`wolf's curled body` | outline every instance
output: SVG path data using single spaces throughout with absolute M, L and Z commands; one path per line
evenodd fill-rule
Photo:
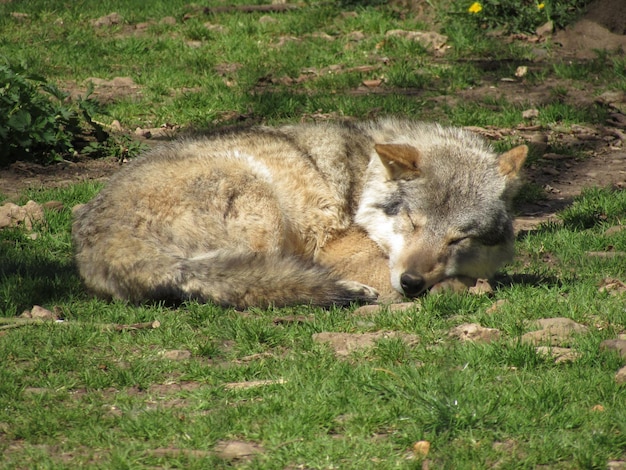
M 461 129 L 392 118 L 366 122 L 310 124 L 250 128 L 167 144 L 130 163 L 90 202 L 76 209 L 72 232 L 78 269 L 87 287 L 101 297 L 134 301 L 192 299 L 237 307 L 304 304 L 325 306 L 375 301 L 378 293 L 414 296 L 447 279 L 473 280 L 492 276 L 512 255 L 514 237 L 510 204 L 518 185 L 518 173 L 528 153 L 524 145 L 498 156 L 482 138 Z

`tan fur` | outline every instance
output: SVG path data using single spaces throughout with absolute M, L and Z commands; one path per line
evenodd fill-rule
M 239 307 L 308 303 L 322 306 L 375 301 L 379 291 L 386 300 L 417 294 L 448 277 L 490 275 L 510 256 L 512 241 L 508 206 L 527 149 L 520 147 L 497 158 L 479 138 L 461 130 L 396 119 L 360 123 L 284 126 L 276 129 L 261 127 L 177 142 L 156 149 L 118 173 L 98 196 L 75 211 L 72 231 L 78 269 L 88 288 L 99 296 L 133 301 L 194 299 Z M 438 206 L 428 184 L 458 185 L 448 197 L 455 207 Z M 460 256 L 454 241 L 460 237 L 477 252 L 475 269 Z M 485 230 L 494 230 L 493 249 L 476 241 L 491 237 Z M 483 227 L 483 220 L 494 219 L 489 227 Z M 468 218 L 459 206 L 467 203 Z M 496 228 L 501 222 L 508 230 Z

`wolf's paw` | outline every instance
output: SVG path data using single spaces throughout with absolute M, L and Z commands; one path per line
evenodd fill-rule
M 355 300 L 367 302 L 371 302 L 376 301 L 379 295 L 378 291 L 371 287 L 356 281 L 347 280 L 343 280 L 338 282 L 351 293 L 355 296 Z

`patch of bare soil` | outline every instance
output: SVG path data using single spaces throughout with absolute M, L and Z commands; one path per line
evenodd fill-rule
M 582 19 L 562 31 L 557 32 L 553 39 L 556 44 L 560 45 L 565 56 L 587 59 L 596 57 L 596 50 L 619 51 L 623 53 L 626 49 L 626 3 L 622 0 L 597 0 L 589 5 L 588 12 Z
M 0 192 L 12 199 L 17 198 L 23 190 L 34 188 L 52 188 L 63 187 L 85 181 L 101 181 L 106 179 L 120 168 L 120 164 L 114 157 L 104 159 L 82 159 L 76 162 L 64 162 L 46 166 L 28 162 L 16 162 L 7 168 L 0 169 Z

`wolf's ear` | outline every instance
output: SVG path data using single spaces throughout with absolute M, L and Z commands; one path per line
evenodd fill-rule
M 414 147 L 404 144 L 375 144 L 374 148 L 386 169 L 391 179 L 415 179 L 421 175 L 420 164 L 421 156 L 419 151 Z
M 519 172 L 527 156 L 528 148 L 526 145 L 520 145 L 499 156 L 499 160 L 498 165 L 500 174 L 508 180 L 515 179 Z

